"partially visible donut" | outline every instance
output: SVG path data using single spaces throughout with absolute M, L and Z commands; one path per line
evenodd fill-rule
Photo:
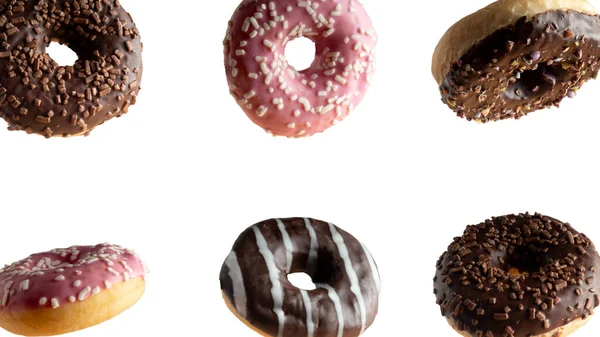
M 87 135 L 97 126 L 114 117 L 119 117 L 128 111 L 129 107 L 135 104 L 142 78 L 142 46 L 139 33 L 131 17 L 120 4 L 119 0 L 92 1 L 84 0 L 37 0 L 33 1 L 7 0 L 0 3 L 0 115 L 9 123 L 9 130 L 20 130 L 49 137 L 64 137 L 78 135 Z M 52 41 L 67 45 L 78 55 L 78 59 L 73 66 L 59 66 L 45 51 Z
M 439 43 L 433 56 L 432 72 L 439 85 L 443 101 L 460 117 L 481 122 L 486 122 L 507 119 L 517 119 L 537 110 L 558 105 L 564 97 L 573 97 L 585 82 L 597 76 L 599 70 L 600 50 L 600 18 L 592 5 L 585 0 L 499 0 L 458 22 L 448 30 Z
M 434 279 L 434 292 L 441 311 L 453 328 L 465 337 L 564 337 L 586 323 L 600 304 L 600 258 L 591 240 L 568 224 L 543 215 L 518 214 L 493 218 L 477 225 L 468 226 L 462 236 L 455 238 L 438 261 L 436 275 Z
M 141 298 L 145 288 L 145 271 L 143 263 L 134 252 L 114 245 L 101 244 L 94 246 L 76 246 L 64 249 L 54 249 L 48 252 L 34 254 L 25 259 L 0 269 L 0 327 L 18 335 L 29 336 L 53 336 L 84 329 L 110 319 L 132 306 Z
M 375 71 L 375 48 L 377 37 L 370 18 L 358 0 L 299 1 L 295 0 L 243 0 L 230 20 L 224 42 L 225 66 L 230 93 L 252 121 L 273 135 L 288 137 L 305 137 L 324 131 L 345 118 L 362 100 L 368 88 Z M 316 57 L 308 69 L 298 71 L 285 60 L 285 49 L 288 42 L 304 36 L 316 44 Z
M 250 327 L 265 336 L 282 337 L 353 337 L 361 335 L 373 322 L 377 313 L 380 284 L 378 269 L 369 251 L 354 237 L 330 223 L 306 218 L 269 219 L 250 227 L 239 236 L 223 266 L 220 275 L 221 288 L 227 305 L 237 317 Z M 287 274 L 304 272 L 311 276 L 317 288 L 313 290 L 298 289 L 288 281 Z

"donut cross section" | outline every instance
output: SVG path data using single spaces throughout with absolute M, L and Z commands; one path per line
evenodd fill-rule
M 379 273 L 373 258 L 366 247 L 349 234 L 332 224 L 308 218 L 268 219 L 251 227 L 241 234 L 223 265 L 220 276 L 222 292 L 229 307 L 243 322 L 263 335 L 280 337 L 285 336 L 339 337 L 360 336 L 373 322 L 377 312 L 380 287 Z M 288 281 L 287 274 L 303 272 L 311 276 L 317 288 L 313 290 L 298 289 Z

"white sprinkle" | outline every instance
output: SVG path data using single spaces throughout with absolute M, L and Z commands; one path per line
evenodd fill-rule
M 60 306 L 59 302 L 56 298 L 52 298 L 51 300 L 51 304 L 52 308 L 56 309 L 57 308 Z
M 301 111 L 299 110 L 295 110 L 293 114 L 294 114 L 295 117 L 297 117 L 301 115 Z
M 266 74 L 271 73 L 271 72 L 268 67 L 266 63 L 261 61 L 260 66 L 262 73 L 266 75 Z
M 298 99 L 298 102 L 302 104 L 305 110 L 306 111 L 310 111 L 311 108 L 310 103 L 306 98 L 302 97 Z
M 267 39 L 265 39 L 264 41 L 263 39 L 263 44 L 267 47 L 271 49 L 272 51 L 276 48 L 275 47 L 274 43 Z
M 287 12 L 291 12 L 293 9 L 293 7 L 291 6 L 287 6 L 286 10 Z
M 21 290 L 23 291 L 27 291 L 29 289 L 29 285 L 30 283 L 29 279 L 25 279 L 27 280 L 22 281 L 20 285 Z
M 76 280 L 75 282 L 74 280 L 73 286 L 76 287 L 80 287 L 82 283 L 82 281 L 80 280 Z
M 257 36 L 258 34 L 259 33 L 255 30 L 254 30 L 249 34 L 250 38 L 253 38 Z
M 257 112 L 256 112 L 259 117 L 261 117 L 265 115 L 268 109 L 265 107 L 261 105 L 257 110 Z
M 39 304 L 41 306 L 45 305 L 48 301 L 49 300 L 45 297 L 42 297 L 41 299 L 40 297 Z
M 113 269 L 109 267 L 107 269 L 108 273 L 109 272 L 116 276 L 120 276 L 118 275 L 120 274 Z
M 329 104 L 323 108 L 320 113 L 323 114 L 327 113 L 328 112 L 333 109 L 334 109 L 335 105 L 331 104 Z
M 299 7 L 305 7 L 303 8 L 309 7 L 310 3 L 307 1 L 299 1 L 297 5 Z
M 76 301 L 76 297 L 74 296 L 69 296 L 68 298 L 69 302 L 74 303 Z
M 269 10 L 273 11 L 274 9 L 275 11 L 275 3 L 271 1 L 272 2 L 269 2 L 268 6 Z
M 329 14 L 332 16 L 340 16 L 341 14 L 341 12 L 339 11 L 333 11 Z
M 260 26 L 258 22 L 255 17 L 251 17 L 249 18 L 250 22 L 255 29 L 257 30 L 261 27 Z
M 252 90 L 243 95 L 245 99 L 249 99 L 255 96 L 256 95 L 255 91 Z
M 322 35 L 323 37 L 327 37 L 331 35 L 335 32 L 335 29 L 333 28 L 328 29 L 330 30 L 325 31 Z
M 241 56 L 246 54 L 245 50 L 241 49 L 237 49 L 239 50 L 235 50 L 237 51 L 235 52 L 237 56 Z
M 111 282 L 110 282 L 107 280 L 105 280 L 104 283 L 106 289 L 110 289 L 112 286 Z
M 78 295 L 78 299 L 79 301 L 83 301 L 84 300 L 86 295 L 91 291 L 91 288 L 88 286 L 86 286 Z
M 317 96 L 324 97 L 328 94 L 327 93 L 326 91 L 319 91 L 318 94 L 319 95 Z
M 123 277 L 125 282 L 129 281 L 130 277 L 129 273 L 127 272 L 123 272 Z
M 265 82 L 263 82 L 267 85 L 269 85 L 273 77 L 273 74 L 272 73 L 268 73 L 266 77 L 265 78 Z
M 232 71 L 232 75 L 233 77 L 237 77 L 238 73 L 238 69 L 237 68 L 233 68 Z
M 337 69 L 333 68 L 327 70 L 323 73 L 328 76 L 333 76 L 331 75 L 335 74 L 336 70 Z
M 293 129 L 297 126 L 296 125 L 295 123 L 289 123 L 287 126 L 288 128 Z
M 258 74 L 254 73 L 249 73 L 248 76 L 249 78 L 256 79 L 258 78 Z
M 343 43 L 347 43 L 345 44 L 349 43 L 350 39 L 349 37 L 345 37 L 343 41 L 345 42 Z
M 95 295 L 99 293 L 100 293 L 101 290 L 100 287 L 94 287 L 92 290 L 92 294 Z
M 53 279 L 58 282 L 60 281 L 64 281 L 65 280 L 65 276 L 64 275 L 61 275 L 57 276 Z
M 240 45 L 241 47 L 245 47 L 248 43 L 246 40 L 242 40 L 241 42 L 240 40 Z
M 335 80 L 338 82 L 342 84 L 346 84 L 347 83 L 346 79 L 345 79 L 341 76 L 340 75 L 336 75 Z
M 243 24 L 242 29 L 243 32 L 247 32 L 250 26 L 250 20 L 247 18 L 246 18 Z

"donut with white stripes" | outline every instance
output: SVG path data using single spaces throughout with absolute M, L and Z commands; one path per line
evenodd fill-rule
M 361 335 L 373 322 L 377 313 L 381 283 L 376 263 L 367 248 L 351 235 L 330 223 L 307 218 L 268 219 L 250 227 L 239 236 L 221 269 L 220 277 L 221 289 L 228 307 L 240 320 L 263 336 L 282 337 L 353 337 Z M 303 272 L 310 276 L 317 287 L 313 290 L 298 289 L 288 281 L 287 274 Z
M 76 246 L 33 254 L 26 258 L 0 269 L 0 327 L 15 334 L 26 336 L 50 336 L 63 334 L 80 330 L 103 322 L 119 314 L 135 304 L 143 295 L 145 287 L 145 267 L 137 254 L 130 250 L 115 245 L 101 244 L 94 246 Z
M 345 118 L 362 100 L 372 80 L 375 70 L 375 50 L 377 35 L 368 14 L 358 0 L 243 0 L 230 20 L 224 41 L 224 50 L 226 74 L 231 94 L 250 119 L 256 124 L 274 135 L 293 138 L 310 136 L 324 131 Z M 299 71 L 287 63 L 284 53 L 288 42 L 301 37 L 307 38 L 315 42 L 316 56 L 310 67 Z

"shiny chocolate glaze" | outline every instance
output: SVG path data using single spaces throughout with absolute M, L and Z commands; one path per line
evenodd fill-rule
M 131 17 L 120 5 L 118 0 L 95 1 L 79 0 L 37 0 L 27 1 L 5 0 L 0 2 L 0 114 L 9 124 L 9 130 L 22 130 L 48 137 L 87 134 L 97 126 L 114 117 L 118 117 L 127 112 L 129 107 L 135 103 L 142 77 L 142 45 L 139 34 Z M 45 48 L 54 40 L 69 47 L 78 55 L 78 59 L 73 66 L 60 66 L 45 52 Z
M 553 10 L 534 16 L 531 20 L 521 19 L 513 25 L 498 30 L 481 41 L 462 56 L 452 67 L 440 86 L 443 101 L 457 113 L 459 117 L 484 122 L 520 117 L 537 110 L 558 105 L 565 96 L 574 97 L 578 89 L 588 80 L 597 76 L 599 68 L 598 63 L 600 56 L 600 17 L 569 10 Z
M 438 261 L 434 285 L 434 292 L 442 313 L 447 318 L 460 330 L 474 336 L 498 337 L 503 336 L 526 337 L 539 335 L 554 330 L 575 320 L 587 318 L 600 303 L 600 278 L 598 267 L 600 258 L 589 238 L 573 229 L 570 225 L 542 215 L 519 214 L 493 218 L 477 225 L 468 226 L 461 237 L 456 237 Z
M 377 266 L 367 249 L 352 236 L 332 224 L 308 218 L 269 219 L 250 227 L 239 236 L 222 268 L 220 275 L 221 288 L 226 298 L 237 314 L 249 324 L 270 336 L 287 337 L 339 337 L 360 336 L 373 322 L 377 313 L 380 282 Z M 311 276 L 317 288 L 313 290 L 298 289 L 288 281 L 287 274 L 303 271 Z

